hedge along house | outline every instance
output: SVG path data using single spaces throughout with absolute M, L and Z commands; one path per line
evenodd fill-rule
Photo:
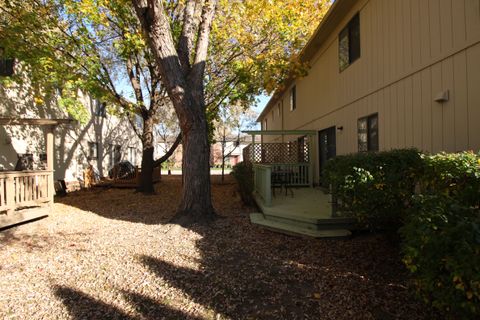
M 341 154 L 414 147 L 427 152 L 480 150 L 480 128 L 477 123 L 480 119 L 480 0 L 336 0 L 301 53 L 299 58 L 310 67 L 304 78 L 290 79 L 276 91 L 258 119 L 264 131 L 278 130 L 286 132 L 294 130 L 307 130 L 314 131 L 311 154 L 314 184 L 321 184 L 321 170 L 328 159 Z M 264 135 L 261 142 L 292 142 L 299 138 L 292 135 Z

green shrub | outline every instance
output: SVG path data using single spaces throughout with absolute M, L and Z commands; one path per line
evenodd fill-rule
M 404 263 L 414 276 L 417 292 L 426 302 L 430 303 L 436 308 L 448 314 L 453 318 L 462 319 L 471 319 L 480 317 L 480 213 L 478 209 L 466 206 L 444 194 L 440 195 L 415 196 L 406 223 L 400 230 L 403 240 Z
M 451 154 L 424 155 L 413 149 L 341 156 L 328 162 L 324 174 L 333 194 L 338 200 L 340 204 L 339 208 L 357 218 L 358 221 L 369 228 L 393 231 L 400 227 L 405 264 L 413 275 L 418 294 L 436 308 L 455 318 L 479 318 L 480 312 L 480 156 L 470 152 Z
M 233 167 L 231 173 L 237 181 L 239 188 L 240 195 L 243 202 L 248 205 L 254 205 L 254 200 L 252 195 L 254 187 L 253 174 L 253 169 L 251 164 L 243 162 L 240 162 Z
M 439 194 L 446 195 L 454 199 L 467 206 L 478 206 L 480 203 L 480 155 L 477 155 L 472 152 L 461 152 L 452 154 L 442 153 L 426 156 L 422 156 L 424 167 L 422 174 L 418 177 L 421 188 L 420 192 L 423 194 Z
M 415 188 L 415 179 L 422 167 L 422 158 L 417 149 L 406 149 L 375 153 L 361 153 L 336 157 L 328 162 L 323 175 L 326 181 L 331 187 L 331 191 L 338 202 L 338 209 L 345 214 L 355 217 L 362 226 L 372 229 L 379 229 L 396 231 L 400 225 L 405 209 L 408 205 Z

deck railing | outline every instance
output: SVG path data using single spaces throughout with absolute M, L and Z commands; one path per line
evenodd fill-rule
M 271 164 L 272 170 L 273 173 L 277 172 L 281 172 L 286 173 L 283 177 L 284 179 L 283 183 L 289 186 L 293 187 L 297 187 L 310 186 L 311 177 L 310 176 L 310 165 L 307 163 L 299 163 L 295 164 Z
M 53 202 L 54 189 L 53 182 L 53 171 L 42 170 L 40 171 L 16 171 L 0 172 L 0 213 L 6 211 L 8 215 L 16 209 L 22 207 L 34 206 L 46 203 Z
M 262 198 L 266 206 L 270 206 L 272 201 L 271 180 L 272 166 L 268 165 L 255 164 L 253 165 L 254 173 L 254 189 L 257 194 Z
M 281 174 L 281 186 L 290 187 L 304 187 L 311 186 L 312 179 L 310 165 L 307 163 L 287 164 L 277 163 L 275 164 L 253 164 L 254 176 L 254 189 L 257 195 L 259 195 L 263 200 L 266 206 L 270 206 L 272 202 L 272 183 L 276 183 L 272 179 L 272 175 Z M 273 187 L 278 187 L 278 185 L 274 185 Z

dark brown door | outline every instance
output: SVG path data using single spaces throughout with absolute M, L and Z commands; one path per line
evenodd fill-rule
M 334 126 L 329 128 L 319 131 L 319 159 L 320 179 L 320 183 L 322 186 L 322 181 L 323 171 L 328 160 L 336 156 L 336 127 Z

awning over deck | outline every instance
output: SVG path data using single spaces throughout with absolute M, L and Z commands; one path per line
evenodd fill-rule
M 316 135 L 316 131 L 312 130 L 252 130 L 248 131 L 241 131 L 244 133 L 254 136 L 258 135 L 263 136 L 267 135 L 270 136 L 270 135 L 283 136 L 287 135 L 292 136 L 311 136 Z

